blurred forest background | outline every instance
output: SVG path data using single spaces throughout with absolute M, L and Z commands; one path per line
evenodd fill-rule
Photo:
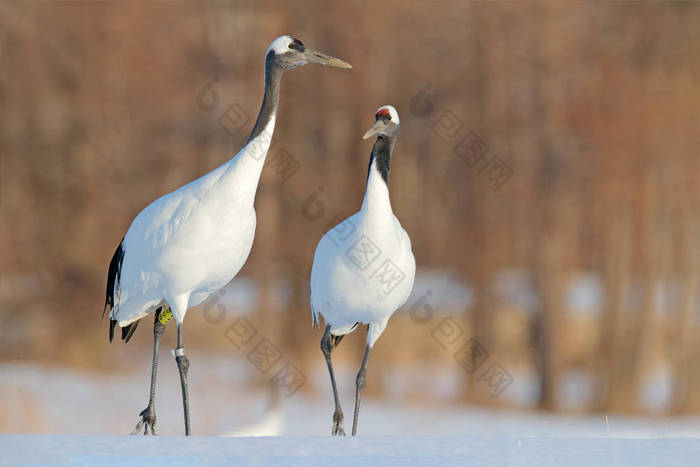
M 373 2 L 341 3 L 292 1 L 288 2 L 0 2 L 0 358 L 3 362 L 63 366 L 103 372 L 143 372 L 145 401 L 153 332 L 148 318 L 128 345 L 107 342 L 107 321 L 101 320 L 107 269 L 111 256 L 135 215 L 150 202 L 222 164 L 236 154 L 253 126 L 262 96 L 264 52 L 275 37 L 290 33 L 311 47 L 353 63 L 350 72 L 309 65 L 285 74 L 275 137 L 257 195 L 258 228 L 251 256 L 240 274 L 224 292 L 187 313 L 186 347 L 238 360 L 246 357 L 227 340 L 226 330 L 236 317 L 244 316 L 305 374 L 328 391 L 318 329 L 311 330 L 308 280 L 316 243 L 335 221 L 360 209 L 371 143 L 361 139 L 379 105 L 392 104 L 400 111 L 402 127 L 389 182 L 394 210 L 411 237 L 418 268 L 414 293 L 378 342 L 369 367 L 368 396 L 556 411 L 673 414 L 700 413 L 700 85 L 700 4 L 692 2 Z M 333 358 L 354 373 L 359 366 L 365 337 L 362 329 L 343 341 Z M 488 362 L 469 372 L 454 357 L 470 336 L 488 353 Z M 511 378 L 497 398 L 482 371 L 495 361 Z M 162 348 L 174 347 L 174 326 L 170 326 Z M 162 366 L 171 364 L 169 353 L 161 350 Z

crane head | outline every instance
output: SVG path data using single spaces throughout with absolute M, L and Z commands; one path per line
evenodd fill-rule
M 384 137 L 393 137 L 398 133 L 400 122 L 398 114 L 395 108 L 389 104 L 378 109 L 375 114 L 375 124 L 363 135 L 363 139 L 367 139 L 376 134 L 379 138 Z
M 334 57 L 323 54 L 306 47 L 300 40 L 287 35 L 288 36 L 281 36 L 274 40 L 270 46 L 267 53 L 268 59 L 273 59 L 275 64 L 285 70 L 287 70 L 310 63 L 316 63 L 329 66 L 348 69 L 353 67 L 349 63 Z

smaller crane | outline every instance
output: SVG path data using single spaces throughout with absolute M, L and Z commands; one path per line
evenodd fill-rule
M 331 353 L 345 335 L 355 330 L 360 322 L 368 325 L 367 343 L 361 366 L 356 379 L 356 395 L 352 435 L 356 435 L 361 393 L 365 386 L 368 362 L 371 349 L 384 330 L 390 317 L 408 298 L 412 289 L 415 275 L 415 262 L 409 237 L 392 211 L 388 186 L 391 156 L 397 139 L 400 124 L 398 113 L 394 107 L 387 105 L 377 110 L 373 127 L 364 134 L 363 139 L 376 136 L 370 157 L 365 197 L 360 211 L 336 226 L 321 238 L 315 253 L 311 276 L 311 303 L 313 323 L 318 323 L 318 314 L 322 314 L 326 324 L 320 346 L 328 366 L 335 403 L 332 435 L 344 435 L 343 416 L 331 360 Z

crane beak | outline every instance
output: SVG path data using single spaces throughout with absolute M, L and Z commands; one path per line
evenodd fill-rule
M 363 139 L 367 139 L 373 136 L 378 133 L 383 125 L 381 120 L 377 120 L 373 126 L 363 135 Z
M 311 49 L 305 48 L 304 55 L 307 61 L 311 63 L 318 63 L 324 65 L 340 68 L 351 69 L 352 65 L 344 61 L 334 57 L 327 55 L 321 53 Z

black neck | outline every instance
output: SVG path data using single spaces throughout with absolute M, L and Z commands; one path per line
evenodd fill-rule
M 276 65 L 274 52 L 271 49 L 266 56 L 265 67 L 265 82 L 264 97 L 258 117 L 248 140 L 249 142 L 260 134 L 267 126 L 272 116 L 276 114 L 279 103 L 279 92 L 280 82 L 283 71 L 280 67 Z
M 390 161 L 395 141 L 394 138 L 386 136 L 378 136 L 373 146 L 370 158 L 368 170 L 368 180 L 371 170 L 372 162 L 376 160 L 376 167 L 385 183 L 388 185 L 388 178 L 390 170 Z

